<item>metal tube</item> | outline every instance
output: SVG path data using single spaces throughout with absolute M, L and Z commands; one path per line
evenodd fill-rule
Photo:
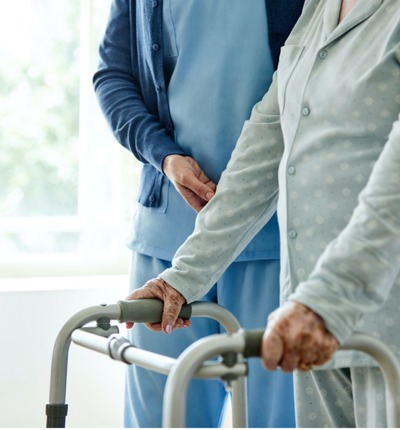
M 171 428 L 174 427 L 181 428 L 185 426 L 186 405 L 187 391 L 190 379 L 194 376 L 204 361 L 211 357 L 218 355 L 227 351 L 240 352 L 244 349 L 244 336 L 220 334 L 221 335 L 212 335 L 199 340 L 186 349 L 180 356 L 178 361 L 172 368 L 166 384 L 164 394 L 163 417 L 163 427 Z
M 163 374 L 168 375 L 172 367 L 176 364 L 177 360 L 163 355 L 136 348 L 132 345 L 125 350 L 121 361 L 127 362 Z M 109 356 L 109 344 L 112 339 L 106 339 L 79 329 L 73 332 L 71 338 L 74 343 L 80 346 Z M 223 364 L 212 362 L 205 362 L 194 376 L 198 378 L 219 378 L 229 372 L 233 372 L 235 375 L 246 376 L 247 369 L 245 364 L 237 364 L 229 369 Z
M 105 317 L 115 320 L 121 320 L 121 308 L 119 304 L 115 304 L 104 306 L 95 306 L 82 310 L 70 318 L 63 326 L 58 334 L 54 345 L 52 359 L 50 385 L 49 404 L 65 404 L 68 357 L 69 348 L 72 334 L 75 330 L 92 321 Z M 226 309 L 213 303 L 205 302 L 193 303 L 194 310 L 193 315 L 214 318 L 223 325 L 228 332 L 236 331 L 240 326 L 235 317 Z
M 209 302 L 204 302 L 201 301 L 192 303 L 192 316 L 197 317 L 207 317 L 215 320 L 221 324 L 229 334 L 236 332 L 241 328 L 240 324 L 234 315 L 228 310 L 222 306 L 215 303 Z
M 175 363 L 175 359 L 159 354 L 136 348 L 132 345 L 124 351 L 123 357 L 123 361 L 140 366 L 141 367 L 164 374 L 168 374 L 170 370 Z M 72 341 L 78 345 L 106 355 L 110 355 L 110 340 L 112 343 L 112 339 L 107 339 L 79 330 L 75 330 L 72 334 Z
M 400 365 L 395 355 L 389 347 L 381 341 L 368 334 L 360 333 L 355 333 L 339 348 L 342 350 L 356 350 L 364 352 L 373 357 L 380 367 L 385 380 L 387 417 L 387 423 L 389 428 L 400 428 Z
M 107 306 L 96 306 L 84 309 L 76 314 L 67 321 L 59 332 L 54 345 L 52 358 L 51 373 L 49 401 L 50 404 L 65 404 L 66 382 L 67 376 L 68 354 L 72 332 L 76 329 L 91 321 L 95 321 L 99 318 L 103 317 L 107 317 L 111 319 L 119 319 L 120 313 L 120 307 L 117 305 L 109 305 Z
M 248 418 L 247 387 L 246 383 L 247 379 L 246 377 L 241 377 L 232 382 L 232 426 L 235 428 L 248 428 Z M 242 364 L 246 366 L 246 374 L 242 376 L 247 376 L 247 365 Z M 232 368 L 232 373 L 234 370 Z M 236 372 L 235 374 L 239 376 Z

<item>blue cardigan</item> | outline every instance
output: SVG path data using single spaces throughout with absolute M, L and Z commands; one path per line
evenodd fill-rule
M 157 207 L 160 201 L 161 187 L 164 176 L 162 172 L 162 164 L 165 157 L 171 154 L 187 155 L 174 140 L 173 124 L 171 120 L 164 77 L 163 52 L 162 0 L 113 0 L 108 25 L 99 50 L 100 56 L 99 67 L 93 78 L 94 86 L 102 110 L 117 140 L 143 163 L 143 169 L 139 191 L 139 203 L 148 207 Z M 280 50 L 301 12 L 305 0 L 266 0 L 270 46 L 275 67 L 277 66 Z

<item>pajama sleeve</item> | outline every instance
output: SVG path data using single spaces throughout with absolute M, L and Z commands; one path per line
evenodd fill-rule
M 201 298 L 214 284 L 228 266 L 272 216 L 276 209 L 278 190 L 278 167 L 283 151 L 283 141 L 276 95 L 276 84 L 275 79 L 269 91 L 259 103 L 254 107 L 250 118 L 245 124 L 229 163 L 220 180 L 215 196 L 198 215 L 194 232 L 178 250 L 172 262 L 173 266 L 160 274 L 162 278 L 180 292 L 190 302 Z
M 376 311 L 387 299 L 400 270 L 400 118 L 394 124 L 384 148 L 374 167 L 366 186 L 359 196 L 359 202 L 348 224 L 338 237 L 328 245 L 307 281 L 300 284 L 290 299 L 304 304 L 314 310 L 323 318 L 328 329 L 342 342 L 350 336 L 359 318 L 367 313 Z

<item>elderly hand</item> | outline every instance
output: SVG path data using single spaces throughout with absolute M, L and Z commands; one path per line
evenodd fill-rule
M 175 328 L 182 328 L 190 326 L 191 322 L 178 317 L 180 311 L 183 304 L 186 303 L 186 299 L 176 290 L 161 278 L 150 279 L 143 287 L 132 292 L 126 299 L 130 300 L 156 298 L 163 300 L 164 304 L 162 319 L 161 323 L 151 323 L 145 325 L 153 331 L 163 331 L 168 334 Z M 127 323 L 126 326 L 128 329 L 132 327 L 134 323 Z
M 268 324 L 263 337 L 262 346 L 262 355 L 263 365 L 269 370 L 274 370 L 279 367 L 286 372 L 291 372 L 296 369 L 304 371 L 308 371 L 315 365 L 321 365 L 328 361 L 339 346 L 337 339 L 330 333 L 327 330 L 321 317 L 305 306 L 301 304 L 293 302 L 289 302 L 269 315 Z
M 201 169 L 195 160 L 188 156 L 182 156 L 177 154 L 173 154 L 166 157 L 163 162 L 163 169 L 164 173 L 189 205 L 198 213 L 208 202 L 214 195 L 216 188 L 216 184 L 209 179 Z

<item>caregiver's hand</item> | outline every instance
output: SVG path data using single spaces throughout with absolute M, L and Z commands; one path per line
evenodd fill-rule
M 161 278 L 156 278 L 148 281 L 144 286 L 128 295 L 127 300 L 145 299 L 154 298 L 161 299 L 164 303 L 164 309 L 161 323 L 149 323 L 145 325 L 153 331 L 163 331 L 168 334 L 172 332 L 173 329 L 188 327 L 192 323 L 187 319 L 178 318 L 182 305 L 186 303 L 186 300 L 181 293 L 176 290 Z M 127 323 L 126 326 L 128 329 L 132 327 L 134 323 Z
M 193 158 L 176 154 L 173 154 L 166 157 L 163 162 L 163 172 L 174 185 L 177 190 L 188 204 L 198 213 L 208 202 L 213 197 L 216 190 L 216 184 L 210 180 Z
M 279 367 L 286 372 L 291 372 L 296 369 L 304 371 L 308 371 L 315 365 L 321 365 L 328 361 L 339 346 L 337 339 L 326 329 L 322 318 L 310 309 L 303 305 L 295 302 L 288 302 L 269 315 L 267 328 L 264 333 L 262 344 L 262 355 L 263 365 L 269 370 L 274 370 Z

